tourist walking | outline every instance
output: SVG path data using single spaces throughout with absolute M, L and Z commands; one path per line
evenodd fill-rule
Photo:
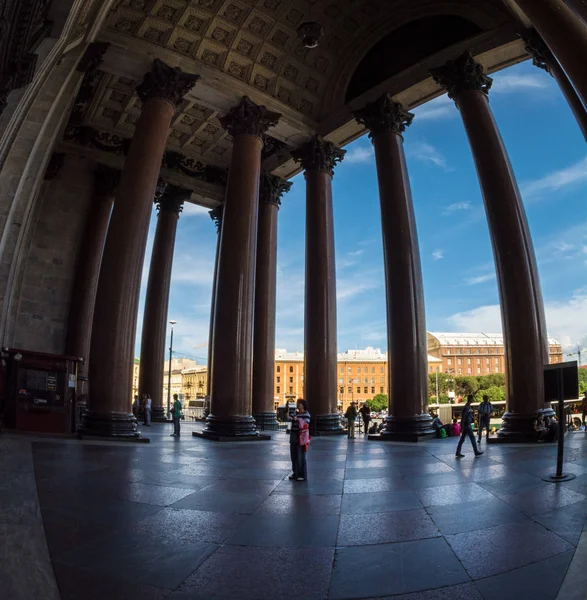
M 180 425 L 182 410 L 182 405 L 177 393 L 172 396 L 174 400 L 172 408 L 172 416 L 174 428 L 174 432 L 170 435 L 176 437 L 180 437 Z
M 145 394 L 144 407 L 144 425 L 146 426 L 150 426 L 151 424 L 151 416 L 152 400 L 149 394 Z
M 484 453 L 478 449 L 475 438 L 472 426 L 473 422 L 473 410 L 471 406 L 473 399 L 473 395 L 468 395 L 466 404 L 464 406 L 461 418 L 461 437 L 460 437 L 456 452 L 456 457 L 461 458 L 465 456 L 461 453 L 462 447 L 466 437 L 468 436 L 471 442 L 476 457 Z
M 299 399 L 296 406 L 296 413 L 288 418 L 292 421 L 292 426 L 290 432 L 290 454 L 292 465 L 292 473 L 289 477 L 290 480 L 303 481 L 307 481 L 307 471 L 306 454 L 308 450 L 309 442 L 309 428 L 311 417 L 308 411 L 308 405 L 305 400 Z
M 345 416 L 347 420 L 348 428 L 348 439 L 355 439 L 355 422 L 358 414 L 354 400 L 349 406 L 346 411 Z
M 365 434 L 368 434 L 369 424 L 371 420 L 371 413 L 370 408 L 367 402 L 365 402 L 359 411 L 362 417 L 364 424 L 364 430 Z
M 479 427 L 478 436 L 478 443 L 480 444 L 482 440 L 482 434 L 484 429 L 488 430 L 487 431 L 487 438 L 489 437 L 491 412 L 493 412 L 493 407 L 489 400 L 488 395 L 483 395 L 483 400 L 478 408 Z

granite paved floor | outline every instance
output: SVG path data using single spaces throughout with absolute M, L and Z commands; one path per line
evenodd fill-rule
M 25 443 L 22 438 L 4 436 L 3 444 L 32 447 L 37 492 L 47 544 L 61 597 L 65 600 L 247 599 L 338 599 L 393 598 L 397 600 L 452 599 L 555 600 L 583 531 L 587 531 L 587 435 L 567 435 L 567 468 L 578 476 L 573 482 L 556 485 L 543 482 L 540 477 L 554 470 L 555 446 L 491 446 L 476 460 L 468 447 L 465 459 L 454 459 L 455 440 L 430 441 L 419 445 L 378 443 L 342 438 L 314 438 L 308 459 L 309 482 L 289 482 L 289 446 L 283 432 L 270 442 L 242 443 L 215 443 L 191 437 L 188 426 L 180 440 L 169 436 L 169 426 L 155 424 L 147 431 L 153 443 L 146 445 L 37 440 Z M 5 481 L 0 493 L 9 500 L 11 487 Z

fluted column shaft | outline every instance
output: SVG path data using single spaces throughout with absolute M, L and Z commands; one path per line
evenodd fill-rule
M 124 166 L 107 237 L 99 280 L 94 317 L 91 347 L 90 379 L 95 382 L 90 391 L 89 411 L 84 416 L 82 434 L 133 437 L 138 435 L 136 420 L 130 411 L 135 334 L 141 277 L 151 210 L 162 158 L 175 109 L 181 98 L 195 83 L 197 76 L 185 74 L 178 69 L 173 69 L 156 59 L 152 70 L 137 89 L 142 101 L 142 109 Z
M 210 437 L 229 437 L 240 438 L 258 434 L 251 413 L 252 353 L 256 246 L 262 138 L 268 127 L 276 123 L 280 115 L 270 112 L 245 97 L 238 106 L 234 107 L 226 116 L 221 118 L 221 122 L 233 137 L 233 146 L 224 207 L 217 278 L 212 360 L 211 409 L 203 435 Z M 215 369 L 214 364 L 222 364 L 222 369 Z
M 336 283 L 332 192 L 332 180 L 335 163 L 343 159 L 345 152 L 316 136 L 291 155 L 303 165 L 306 182 L 306 240 L 305 285 L 304 354 L 304 396 L 312 416 L 312 429 L 316 435 L 341 433 L 342 429 L 337 411 L 337 343 L 336 298 Z
M 375 102 L 356 112 L 355 117 L 370 129 L 375 151 L 381 208 L 387 308 L 389 415 L 382 436 L 391 439 L 407 441 L 416 441 L 424 435 L 432 435 L 431 418 L 427 411 L 428 399 L 428 373 L 424 297 L 420 257 L 414 210 L 403 146 L 402 132 L 412 122 L 413 116 L 386 94 Z
M 139 396 L 149 394 L 152 400 L 152 419 L 158 421 L 167 420 L 163 403 L 163 387 L 165 352 L 169 298 L 175 241 L 178 221 L 185 200 L 190 197 L 190 191 L 162 182 L 155 201 L 159 212 L 150 264 L 143 320 L 140 359 L 139 384 Z
M 492 81 L 483 72 L 482 68 L 466 54 L 455 62 L 431 71 L 438 82 L 449 90 L 449 96 L 455 99 L 463 120 L 476 166 L 488 221 L 496 268 L 500 300 L 506 362 L 506 378 L 507 412 L 498 436 L 509 441 L 530 441 L 534 439 L 533 423 L 538 412 L 544 409 L 543 366 L 548 363 L 548 347 L 543 302 L 534 251 L 523 204 L 506 150 L 488 102 L 487 93 Z M 474 65 L 477 75 L 470 76 Z M 468 71 L 468 79 L 463 78 L 464 71 Z
M 281 194 L 291 188 L 291 183 L 283 181 L 278 177 L 263 173 L 261 177 L 257 241 L 254 326 L 252 391 L 252 413 L 258 429 L 276 427 L 278 424 L 274 407 L 274 371 L 275 349 L 276 298 L 277 258 L 277 220 Z
M 121 174 L 114 169 L 99 164 L 95 173 L 95 183 L 94 194 L 79 252 L 69 314 L 66 342 L 66 354 L 85 358 L 78 366 L 78 379 L 82 381 L 88 378 L 90 346 L 93 316 L 103 251 L 114 201 L 114 195 Z
M 216 224 L 217 232 L 217 240 L 214 265 L 211 300 L 211 306 L 209 328 L 207 364 L 207 387 L 206 394 L 209 401 L 211 394 L 212 371 L 213 367 L 212 363 L 214 336 L 214 323 L 216 299 L 218 267 L 220 250 L 220 245 L 222 221 L 223 205 L 221 205 L 210 211 L 210 216 Z
M 587 70 L 584 65 L 587 60 L 587 26 L 563 0 L 515 0 L 516 4 L 520 7 L 556 57 L 573 84 L 584 104 L 587 105 Z

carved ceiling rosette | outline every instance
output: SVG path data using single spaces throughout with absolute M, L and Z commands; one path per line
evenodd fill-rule
M 447 91 L 449 98 L 456 100 L 459 94 L 464 91 L 479 91 L 487 95 L 494 81 L 485 73 L 482 65 L 474 60 L 470 53 L 466 52 L 453 61 L 449 60 L 444 66 L 430 69 L 429 73 L 433 77 L 434 81 Z
M 157 186 L 154 202 L 156 206 L 158 213 L 165 212 L 172 212 L 178 215 L 182 212 L 184 203 L 187 200 L 191 197 L 191 191 L 181 187 L 171 184 L 160 179 Z
M 234 137 L 238 135 L 253 135 L 263 139 L 264 135 L 270 127 L 275 126 L 279 120 L 282 114 L 268 110 L 265 106 L 255 104 L 248 96 L 243 96 L 239 104 L 230 109 L 228 113 L 219 119 L 222 126 L 230 135 Z
M 524 32 L 521 36 L 525 43 L 525 50 L 529 53 L 533 60 L 533 65 L 550 73 L 550 66 L 551 61 L 556 60 L 548 47 L 542 38 L 536 30 L 531 28 Z
M 292 183 L 272 174 L 262 171 L 260 179 L 260 191 L 259 196 L 261 201 L 272 204 L 279 208 L 281 204 L 281 199 L 282 195 L 290 190 Z
M 143 81 L 136 89 L 138 95 L 143 103 L 150 98 L 159 98 L 167 100 L 175 106 L 179 104 L 184 95 L 192 89 L 200 77 L 199 75 L 186 73 L 177 67 L 171 67 L 159 59 L 155 59 L 152 66 L 151 71 L 145 74 Z
M 222 222 L 224 207 L 222 203 L 211 210 L 209 212 L 210 217 L 214 222 L 216 226 L 217 233 L 219 233 L 222 226 Z
M 335 167 L 337 163 L 343 160 L 346 151 L 339 148 L 333 143 L 324 139 L 315 134 L 309 141 L 296 150 L 290 153 L 295 161 L 300 163 L 305 171 L 317 170 L 326 172 L 333 176 Z
M 390 132 L 401 134 L 404 132 L 406 127 L 410 126 L 414 118 L 414 114 L 406 110 L 403 105 L 394 101 L 391 94 L 386 93 L 374 102 L 368 104 L 363 108 L 353 112 L 356 120 L 368 129 L 370 138 L 379 133 Z

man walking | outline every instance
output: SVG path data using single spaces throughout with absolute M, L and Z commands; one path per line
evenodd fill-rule
M 355 421 L 358 413 L 354 401 L 349 405 L 345 414 L 348 424 L 348 439 L 355 439 Z
M 473 411 L 471 405 L 474 396 L 468 395 L 466 404 L 463 409 L 461 420 L 461 435 L 456 452 L 456 457 L 461 458 L 465 456 L 461 452 L 465 437 L 468 436 L 472 444 L 475 456 L 479 456 L 483 454 L 483 451 L 478 450 L 472 426 L 473 420 Z
M 487 395 L 483 395 L 483 399 L 482 403 L 478 406 L 479 427 L 478 438 L 478 443 L 480 444 L 482 440 L 482 434 L 484 429 L 488 430 L 487 431 L 487 440 L 489 436 L 490 426 L 490 419 L 493 408 L 491 404 Z
M 370 408 L 367 402 L 365 402 L 359 411 L 362 417 L 364 424 L 364 433 L 368 435 L 369 424 L 371 419 Z
M 173 395 L 174 400 L 172 410 L 172 416 L 174 427 L 174 432 L 170 435 L 176 437 L 180 437 L 180 425 L 182 406 L 181 402 L 178 397 L 178 393 Z
M 151 424 L 151 414 L 152 400 L 149 394 L 145 394 L 144 407 L 144 425 L 146 426 L 150 426 Z

